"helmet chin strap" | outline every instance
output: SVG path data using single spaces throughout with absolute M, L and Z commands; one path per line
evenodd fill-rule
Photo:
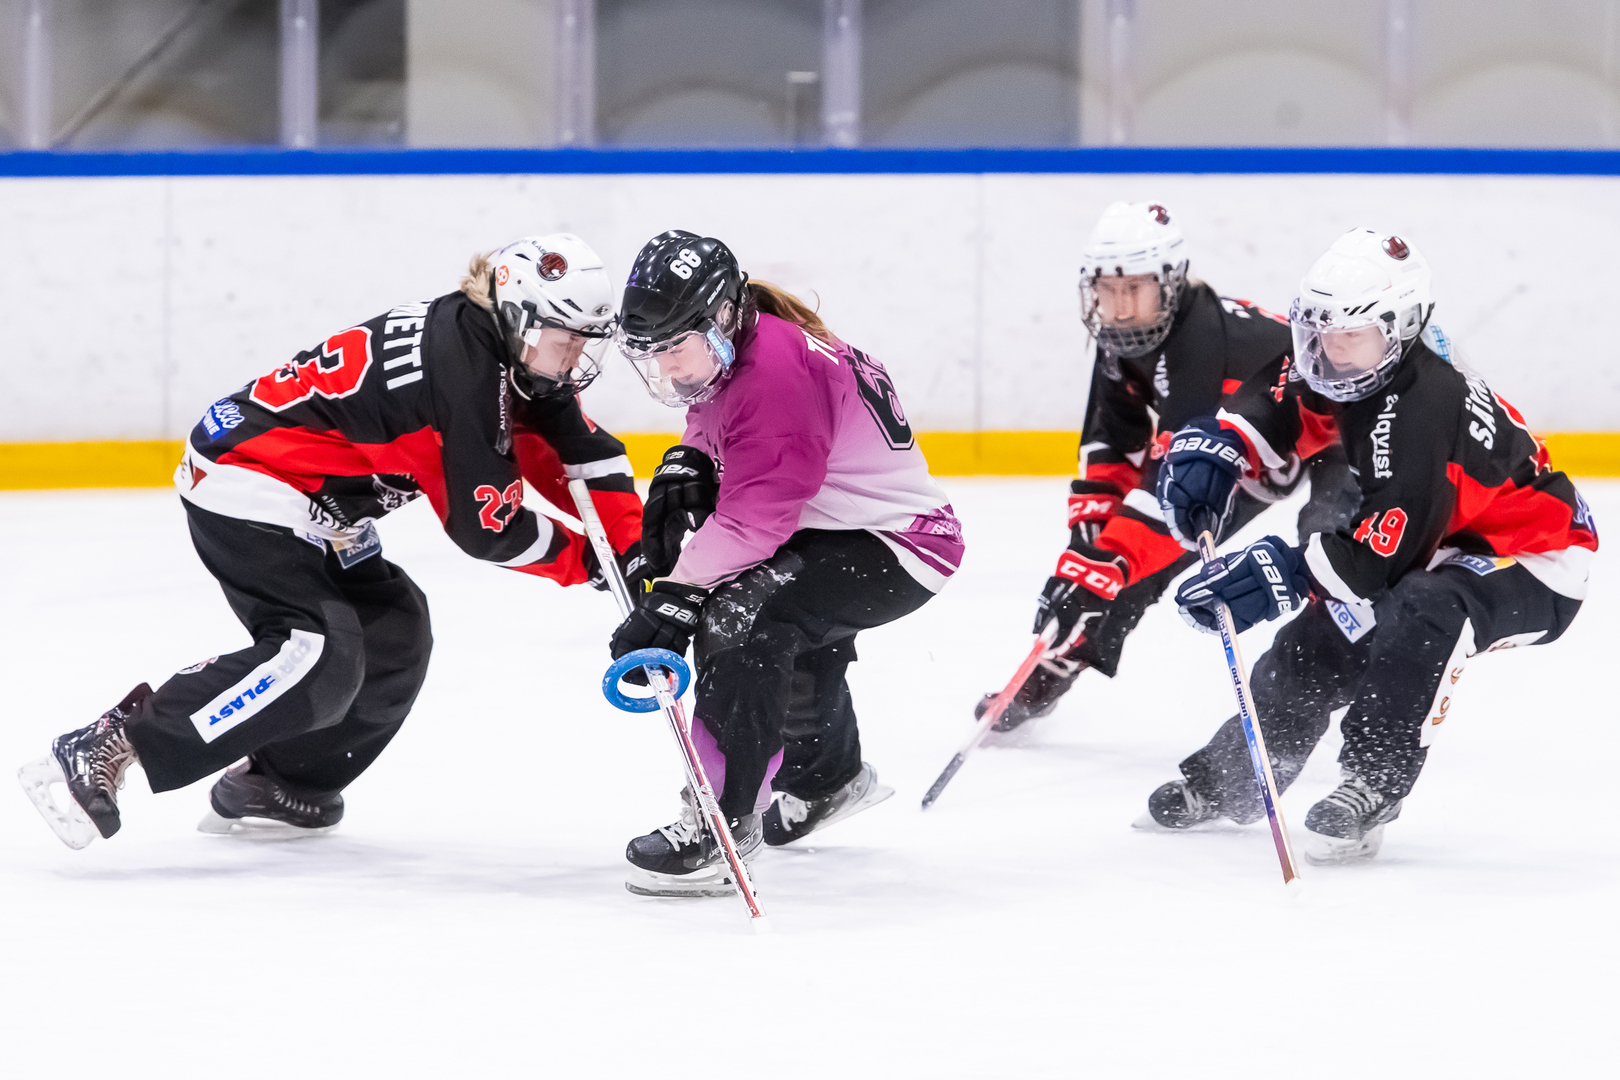
M 1412 348 L 1420 341 L 1434 310 L 1435 303 L 1431 301 L 1427 310 L 1424 314 L 1416 333 L 1408 344 L 1403 345 L 1399 360 L 1403 361 Z

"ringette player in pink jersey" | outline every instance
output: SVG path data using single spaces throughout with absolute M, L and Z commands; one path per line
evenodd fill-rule
M 675 230 L 647 243 L 635 261 L 625 289 L 618 344 L 659 402 L 688 409 L 684 442 L 667 452 L 652 481 L 643 522 L 643 550 L 656 583 L 611 639 L 614 658 L 647 646 L 684 653 L 695 637 L 696 687 L 693 734 L 741 852 L 785 844 L 889 796 L 863 758 L 846 674 L 858 632 L 899 619 L 923 606 L 957 569 L 963 552 L 960 524 L 927 467 L 884 367 L 831 333 L 816 314 L 786 291 L 748 278 L 725 243 Z M 724 861 L 711 846 L 687 791 L 681 818 L 629 843 L 633 892 L 688 896 L 726 889 Z

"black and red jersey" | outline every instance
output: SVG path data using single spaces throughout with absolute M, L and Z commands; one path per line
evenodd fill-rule
M 455 544 L 478 559 L 571 584 L 586 581 L 585 538 L 523 506 L 525 480 L 557 507 L 572 508 L 567 480 L 583 477 L 615 549 L 622 552 L 640 537 L 641 509 L 623 444 L 588 420 L 574 398 L 527 400 L 513 392 L 499 358 L 501 344 L 489 313 L 459 292 L 401 306 L 333 336 L 211 406 L 191 435 L 176 480 L 182 496 L 202 508 L 228 516 L 277 524 L 340 547 L 357 539 L 369 522 L 425 494 Z
M 1391 383 L 1359 402 L 1335 403 L 1315 393 L 1293 372 L 1289 358 L 1280 358 L 1246 382 L 1216 415 L 1245 439 L 1252 468 L 1267 467 L 1335 424 L 1361 491 L 1361 504 L 1348 530 L 1302 537 L 1308 566 L 1319 587 L 1344 602 L 1370 602 L 1407 573 L 1454 554 L 1479 558 L 1482 572 L 1497 559 L 1512 557 L 1555 592 L 1577 599 L 1584 598 L 1588 569 L 1599 540 L 1590 510 L 1567 476 L 1551 468 L 1545 446 L 1532 435 L 1523 417 L 1474 374 L 1447 362 L 1420 341 L 1412 346 Z
M 1154 494 L 1159 461 L 1169 436 L 1196 418 L 1212 415 L 1226 395 L 1236 391 L 1257 372 L 1291 353 L 1292 340 L 1287 321 L 1247 301 L 1221 297 L 1207 284 L 1194 282 L 1183 296 L 1170 332 L 1159 348 L 1138 358 L 1097 356 L 1080 449 L 1080 479 L 1109 484 L 1125 507 L 1103 527 L 1096 546 L 1126 557 L 1129 581 L 1140 580 L 1178 559 L 1185 551 L 1169 534 Z M 1084 506 L 1085 495 L 1071 498 L 1071 525 L 1077 503 Z

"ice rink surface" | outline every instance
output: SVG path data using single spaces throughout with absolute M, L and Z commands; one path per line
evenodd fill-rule
M 949 482 L 969 543 L 963 571 L 922 613 L 861 637 L 851 676 L 867 754 L 897 797 L 792 849 L 765 851 L 753 865 L 777 933 L 756 939 L 735 899 L 647 900 L 623 890 L 623 844 L 676 816 L 679 762 L 660 719 L 612 711 L 598 689 L 615 612 L 609 598 L 478 564 L 453 548 L 423 500 L 381 523 L 386 555 L 413 574 L 431 599 L 437 648 L 415 712 L 388 752 L 347 792 L 348 818 L 332 836 L 261 844 L 195 833 L 208 783 L 156 797 L 132 771 L 120 835 L 74 853 L 54 839 L 16 787 L 0 798 L 0 908 L 6 920 L 0 1063 L 6 1076 L 844 1077 L 1593 1076 L 1612 1068 L 1620 856 L 1613 765 L 1619 749 L 1609 644 L 1620 621 L 1620 555 L 1601 551 L 1587 608 L 1559 644 L 1475 658 L 1418 786 L 1372 865 L 1306 869 L 1303 896 L 1285 895 L 1265 825 L 1180 836 L 1131 830 L 1149 792 L 1233 710 L 1220 648 L 1162 604 L 1148 612 L 1113 683 L 1092 674 L 1018 745 L 981 752 L 926 816 L 917 801 L 970 728 L 972 702 L 1003 683 L 1026 650 L 1033 598 L 1065 540 L 1062 479 Z M 6 698 L 0 762 L 20 764 L 115 703 L 130 687 L 249 641 L 190 548 L 178 499 L 169 491 L 0 495 L 0 654 Z M 1333 732 L 1282 803 L 1297 832 L 1306 808 L 1335 784 Z M 1582 483 L 1601 524 L 1620 520 L 1620 483 Z M 1265 516 L 1238 539 L 1288 530 L 1287 517 Z M 1251 664 L 1270 635 L 1261 627 L 1241 641 Z

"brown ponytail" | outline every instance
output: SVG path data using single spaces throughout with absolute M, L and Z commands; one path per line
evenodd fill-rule
M 824 323 L 816 310 L 811 308 L 798 298 L 780 287 L 766 281 L 751 279 L 748 285 L 748 303 L 758 310 L 798 325 L 812 336 L 830 344 L 836 344 L 837 340 Z

